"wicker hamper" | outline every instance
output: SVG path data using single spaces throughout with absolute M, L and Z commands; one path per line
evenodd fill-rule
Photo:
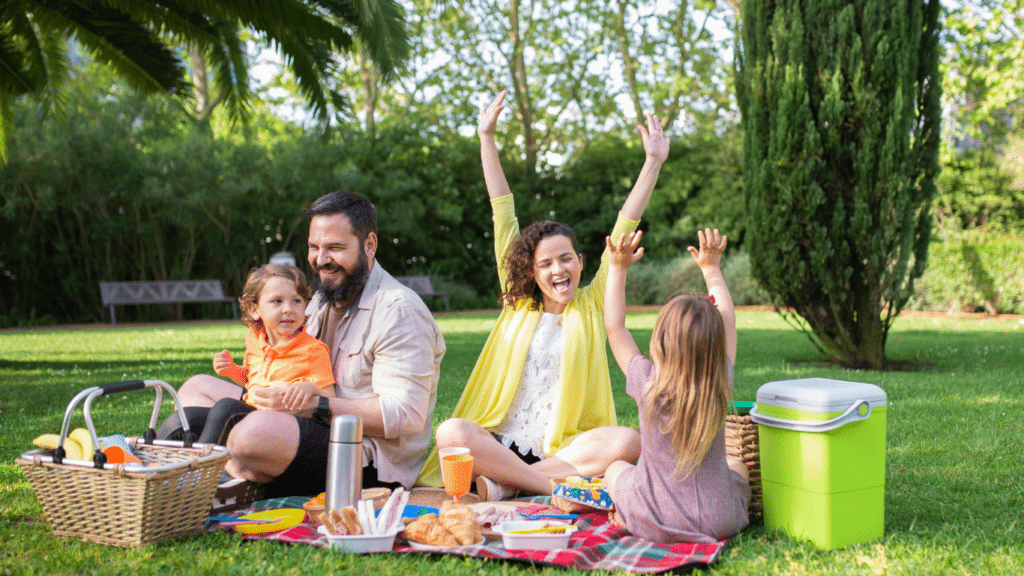
M 157 391 L 157 401 L 145 440 L 136 437 L 129 439 L 129 447 L 143 464 L 107 464 L 102 452 L 96 451 L 94 461 L 66 459 L 62 448 L 26 452 L 16 461 L 32 487 L 55 534 L 110 545 L 135 547 L 202 531 L 222 472 L 229 455 L 225 447 L 210 444 L 189 446 L 184 442 L 156 441 L 153 437 L 163 388 L 171 394 L 179 411 L 180 406 L 172 388 L 162 381 L 141 380 L 94 387 L 81 391 L 69 405 L 64 418 L 59 446 L 67 436 L 70 418 L 75 405 L 83 398 L 85 419 L 95 446 L 99 445 L 90 414 L 91 401 L 97 396 L 151 387 Z M 188 423 L 181 412 L 182 423 Z
M 758 425 L 752 421 L 748 414 L 727 414 L 725 431 L 726 439 L 726 451 L 728 455 L 739 457 L 745 464 L 749 472 L 749 481 L 751 489 L 751 496 L 749 511 L 751 515 L 761 515 L 763 511 L 763 505 L 758 436 Z

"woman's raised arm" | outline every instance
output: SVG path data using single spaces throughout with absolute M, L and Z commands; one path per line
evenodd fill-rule
M 480 139 L 482 164 L 486 186 L 489 196 L 492 200 L 503 196 L 510 195 L 511 191 L 501 166 L 495 141 L 495 132 L 497 121 L 501 113 L 505 108 L 502 104 L 507 92 L 503 90 L 495 98 L 480 114 L 477 133 Z
M 640 220 L 649 200 L 658 178 L 661 168 L 667 157 L 669 149 L 669 141 L 664 135 L 663 129 L 657 117 L 653 114 L 647 116 L 647 127 L 637 125 L 643 143 L 646 154 L 645 162 L 635 183 L 621 210 L 622 216 L 630 220 L 636 221 Z

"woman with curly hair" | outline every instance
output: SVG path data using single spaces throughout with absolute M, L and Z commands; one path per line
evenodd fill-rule
M 520 491 L 536 494 L 551 494 L 550 479 L 571 476 L 599 476 L 616 460 L 636 461 L 641 448 L 637 431 L 617 425 L 606 356 L 603 301 L 608 255 L 606 248 L 597 272 L 589 286 L 579 287 L 584 262 L 571 227 L 552 221 L 534 222 L 520 231 L 510 190 L 499 161 L 494 134 L 506 94 L 503 90 L 481 114 L 478 127 L 485 180 L 492 206 L 502 309 L 451 418 L 440 425 L 435 434 L 437 447 L 468 447 L 473 455 L 477 491 L 483 501 L 508 499 Z M 636 230 L 670 148 L 657 117 L 650 115 L 645 126 L 638 126 L 647 160 L 612 229 L 613 239 Z M 440 486 L 437 452 L 429 456 L 418 481 L 422 484 Z

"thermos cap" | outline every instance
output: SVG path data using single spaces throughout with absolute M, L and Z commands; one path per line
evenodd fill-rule
M 349 415 L 338 415 L 332 420 L 330 442 L 353 443 L 361 443 L 363 435 L 362 432 L 362 423 L 360 417 Z

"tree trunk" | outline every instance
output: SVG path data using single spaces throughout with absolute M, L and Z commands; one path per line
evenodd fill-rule
M 636 64 L 630 51 L 630 34 L 625 25 L 626 10 L 632 3 L 625 0 L 617 0 L 618 10 L 616 16 L 616 26 L 615 31 L 618 37 L 627 83 L 629 87 L 630 97 L 634 107 L 635 118 L 634 123 L 644 124 L 643 106 L 640 100 L 639 91 L 636 75 Z
M 376 67 L 372 61 L 365 45 L 360 42 L 357 56 L 360 69 L 360 74 L 363 97 L 364 126 L 366 135 L 371 141 L 375 140 L 375 112 L 379 97 L 379 75 Z
M 521 33 L 519 15 L 521 0 L 512 0 L 509 9 L 510 26 L 509 33 L 513 48 L 510 65 L 514 91 L 514 102 L 516 114 L 522 123 L 522 132 L 524 143 L 525 156 L 524 169 L 524 182 L 527 194 L 532 191 L 536 175 L 539 145 L 533 126 L 533 106 L 530 96 L 524 52 L 526 42 Z

